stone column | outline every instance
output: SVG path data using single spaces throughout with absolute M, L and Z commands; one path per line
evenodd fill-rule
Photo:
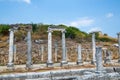
M 44 47 L 45 46 L 41 45 L 41 61 L 43 61 L 43 57 L 44 51 Z
M 16 45 L 14 45 L 14 62 L 16 62 Z
M 55 41 L 55 46 L 54 44 L 55 48 L 55 60 L 57 63 L 57 57 L 58 45 L 57 41 Z
M 14 67 L 13 59 L 14 51 L 14 29 L 12 28 L 8 30 L 10 31 L 9 39 L 9 55 L 8 56 L 9 60 L 8 58 L 8 63 L 7 67 L 10 69 L 13 69 Z
M 106 56 L 107 48 L 103 48 L 104 56 L 104 63 L 106 63 Z
M 27 53 L 27 58 L 26 67 L 28 68 L 32 68 L 32 48 L 31 35 L 31 30 L 28 30 L 27 37 L 27 48 L 28 46 Z
M 47 67 L 52 67 L 53 64 L 52 59 L 52 31 L 48 31 L 48 58 L 47 63 Z
M 111 63 L 112 52 L 110 50 L 106 50 L 106 56 L 104 64 L 105 63 Z
M 96 55 L 95 53 L 96 60 L 96 71 L 97 73 L 101 73 L 104 72 L 103 66 L 102 63 L 102 47 L 96 47 Z
M 91 62 L 91 64 L 95 64 L 95 60 L 96 62 L 95 57 L 96 48 L 95 39 L 95 32 L 93 32 L 92 35 L 92 48 L 93 54 L 93 58 Z
M 87 63 L 89 60 L 89 51 L 88 53 L 89 49 L 84 50 L 86 51 L 86 57 L 87 55 L 86 59 Z
M 66 51 L 65 38 L 65 31 L 62 31 L 62 57 L 61 66 L 65 64 L 67 64 L 67 58 Z
M 118 48 L 119 58 L 118 59 L 118 63 L 120 63 L 120 32 L 116 35 L 118 35 L 118 46 L 119 44 Z
M 77 48 L 78 58 L 77 63 L 78 65 L 82 63 L 82 58 L 81 49 L 81 45 L 79 44 Z

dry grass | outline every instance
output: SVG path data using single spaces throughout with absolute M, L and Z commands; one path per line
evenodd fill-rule
M 8 46 L 8 43 L 4 42 L 1 42 L 0 44 L 0 48 L 4 48 Z

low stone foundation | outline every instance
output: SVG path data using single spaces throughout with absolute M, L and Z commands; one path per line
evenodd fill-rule
M 106 73 L 101 73 L 99 74 L 95 72 L 95 69 L 88 69 L 90 70 L 86 69 L 82 69 L 68 70 L 58 70 L 54 71 L 38 72 L 32 72 L 24 73 L 20 73 L 6 74 L 0 75 L 0 80 L 120 80 L 120 68 L 106 68 L 105 71 L 106 69 Z

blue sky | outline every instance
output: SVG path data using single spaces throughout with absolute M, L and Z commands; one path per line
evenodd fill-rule
M 4 24 L 23 23 L 31 23 L 31 22 L 35 23 L 54 24 L 64 24 L 70 26 L 74 26 L 78 28 L 83 31 L 88 32 L 98 30 L 103 31 L 101 32 L 106 33 L 109 35 L 113 37 L 117 37 L 116 33 L 120 32 L 120 25 L 119 27 L 120 21 L 120 0 L 0 0 L 0 24 Z

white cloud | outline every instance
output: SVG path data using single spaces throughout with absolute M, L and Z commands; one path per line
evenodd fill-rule
M 114 14 L 113 13 L 109 13 L 105 16 L 108 18 L 110 18 L 114 16 Z
M 78 27 L 90 26 L 92 23 L 93 25 L 94 20 L 86 17 L 82 18 L 81 18 L 78 20 L 70 22 L 68 25 L 77 27 L 80 26 Z
M 28 4 L 32 3 L 31 2 L 31 0 L 9 0 L 7 1 L 16 2 L 24 2 Z M 0 0 L 2 1 L 4 0 Z
M 99 27 L 93 27 L 87 32 L 89 33 L 95 31 L 101 31 L 103 30 Z
M 30 4 L 31 2 L 31 0 L 23 0 L 25 3 Z

